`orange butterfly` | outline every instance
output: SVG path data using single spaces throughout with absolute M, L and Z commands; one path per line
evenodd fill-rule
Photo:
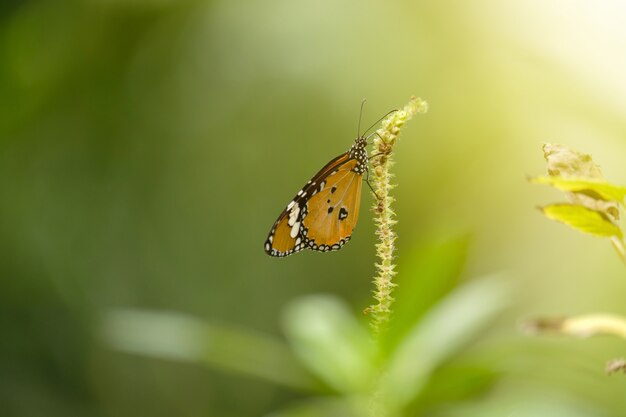
M 367 138 L 363 135 L 358 134 L 352 147 L 346 152 L 327 163 L 297 194 L 282 212 L 272 227 L 264 246 L 265 251 L 269 256 L 284 257 L 306 248 L 324 252 L 338 250 L 349 240 L 358 220 L 363 173 L 368 172 Z

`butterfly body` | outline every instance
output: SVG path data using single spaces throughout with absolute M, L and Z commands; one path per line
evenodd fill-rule
M 368 171 L 367 139 L 360 136 L 348 151 L 335 158 L 325 165 L 296 195 L 283 211 L 274 224 L 264 245 L 265 252 L 271 256 L 284 257 L 304 249 L 308 249 L 324 252 L 338 250 L 349 240 L 358 219 L 362 184 L 362 175 Z

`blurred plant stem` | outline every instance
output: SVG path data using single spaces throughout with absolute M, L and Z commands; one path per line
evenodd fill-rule
M 615 236 L 613 236 L 610 238 L 613 248 L 617 251 L 618 255 L 622 261 L 622 262 L 626 264 L 626 248 L 624 245 L 624 241 Z
M 375 288 L 374 295 L 376 303 L 368 308 L 367 312 L 371 314 L 371 324 L 375 335 L 380 335 L 384 330 L 389 320 L 393 298 L 391 294 L 395 285 L 392 281 L 395 272 L 394 255 L 396 235 L 392 226 L 397 222 L 394 218 L 395 214 L 391 207 L 394 200 L 389 193 L 394 186 L 391 182 L 392 175 L 389 170 L 393 165 L 392 150 L 406 121 L 410 120 L 416 113 L 426 113 L 428 104 L 420 98 L 412 97 L 403 109 L 392 113 L 382 121 L 382 128 L 377 130 L 373 143 L 374 147 L 371 156 L 371 160 L 373 176 L 372 183 L 376 201 L 373 208 L 379 241 L 376 245 L 376 250 L 379 261 L 376 265 L 377 273 L 374 279 Z
M 529 333 L 555 333 L 568 335 L 582 338 L 600 335 L 605 335 L 616 336 L 626 340 L 626 318 L 613 314 L 590 314 L 581 316 L 548 318 L 541 318 L 527 321 L 523 325 L 523 329 Z M 606 373 L 611 374 L 620 371 L 626 372 L 626 361 L 622 358 L 610 360 L 606 366 Z
M 579 337 L 588 337 L 596 335 L 611 335 L 620 337 L 626 340 L 626 318 L 617 315 L 609 314 L 592 314 L 579 316 L 555 318 L 542 318 L 529 321 L 524 324 L 524 329 L 529 332 L 533 333 L 554 332 Z

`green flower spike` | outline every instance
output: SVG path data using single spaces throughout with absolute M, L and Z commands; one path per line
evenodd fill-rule
M 375 288 L 374 295 L 376 303 L 365 310 L 371 314 L 371 323 L 375 334 L 382 333 L 390 317 L 393 300 L 391 294 L 395 285 L 391 280 L 395 274 L 394 255 L 396 235 L 392 227 L 396 222 L 395 214 L 391 207 L 394 198 L 390 196 L 390 190 L 395 186 L 391 184 L 392 175 L 389 169 L 393 166 L 392 151 L 394 146 L 405 123 L 418 113 L 426 113 L 428 104 L 420 98 L 411 97 L 409 103 L 401 110 L 392 113 L 382 121 L 382 127 L 378 131 L 373 143 L 374 147 L 371 156 L 372 171 L 373 175 L 372 184 L 376 199 L 373 209 L 379 242 L 375 245 L 379 261 L 376 265 L 377 273 L 374 279 Z

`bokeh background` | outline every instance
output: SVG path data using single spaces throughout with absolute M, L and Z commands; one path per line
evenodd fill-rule
M 525 176 L 543 174 L 542 142 L 558 142 L 593 155 L 610 181 L 626 185 L 626 7 L 622 1 L 430 1 L 270 0 L 266 1 L 124 0 L 55 1 L 2 1 L 0 9 L 0 412 L 4 416 L 263 416 L 308 398 L 310 394 L 217 367 L 132 354 L 114 348 L 101 336 L 101 318 L 116 308 L 177 312 L 211 323 L 284 339 L 282 324 L 286 306 L 305 295 L 328 293 L 342 298 L 362 322 L 361 310 L 370 304 L 375 255 L 370 194 L 363 196 L 361 219 L 350 243 L 337 254 L 306 253 L 278 260 L 264 255 L 262 245 L 275 218 L 297 190 L 327 161 L 347 149 L 355 137 L 360 100 L 365 97 L 364 125 L 417 94 L 429 102 L 429 112 L 409 122 L 396 149 L 399 283 L 437 277 L 401 275 L 415 250 L 462 237 L 469 242 L 460 281 L 495 273 L 515 288 L 508 308 L 467 350 L 481 351 L 498 376 L 488 388 L 462 399 L 460 415 L 444 397 L 438 405 L 409 415 L 626 416 L 626 377 L 604 375 L 604 361 L 625 355 L 625 342 L 609 338 L 530 337 L 519 332 L 519 322 L 528 317 L 608 311 L 626 315 L 626 271 L 607 241 L 588 237 L 543 218 L 534 207 L 563 199 L 555 190 L 527 183 Z

